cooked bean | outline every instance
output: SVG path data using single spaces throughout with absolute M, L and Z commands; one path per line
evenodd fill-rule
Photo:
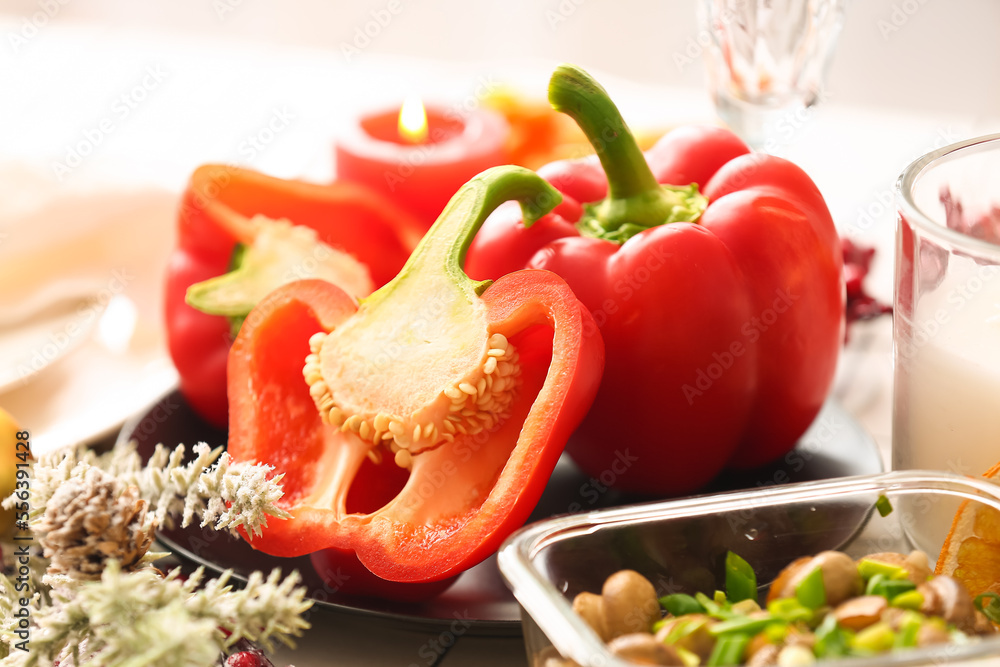
M 633 633 L 620 636 L 608 643 L 608 649 L 617 656 L 630 661 L 641 664 L 672 666 L 683 666 L 685 663 L 674 649 L 658 641 L 649 633 Z
M 976 612 L 971 595 L 967 591 L 958 581 L 948 575 L 941 575 L 919 585 L 917 590 L 923 594 L 924 600 L 920 610 L 925 614 L 939 616 L 963 631 L 970 632 L 974 631 L 976 620 Z
M 798 565 L 798 559 L 790 565 L 796 569 L 785 580 L 781 590 L 777 597 L 794 597 L 796 588 L 805 578 L 817 568 L 821 569 L 827 605 L 834 606 L 861 593 L 863 586 L 863 580 L 853 559 L 841 552 L 831 551 L 823 551 L 804 564 Z
M 573 601 L 573 610 L 584 619 L 603 641 L 607 642 L 611 638 L 608 632 L 604 605 L 602 596 L 588 592 L 582 592 L 575 597 Z
M 888 607 L 888 601 L 885 597 L 878 595 L 866 595 L 847 600 L 836 607 L 833 613 L 838 622 L 843 627 L 855 631 L 865 628 L 881 620 L 882 615 Z
M 661 615 L 660 607 L 653 585 L 639 573 L 631 570 L 622 570 L 613 574 L 605 581 L 602 591 L 605 621 L 609 639 L 630 633 L 649 632 L 654 622 L 660 619 Z

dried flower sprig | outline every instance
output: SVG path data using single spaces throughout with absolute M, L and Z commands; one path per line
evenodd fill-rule
M 51 667 L 57 663 L 62 667 L 195 667 L 215 664 L 221 652 L 244 638 L 255 641 L 272 651 L 275 640 L 293 647 L 292 639 L 310 626 L 301 616 L 310 607 L 297 572 L 283 578 L 277 569 L 265 579 L 259 572 L 251 576 L 245 588 L 236 591 L 229 585 L 230 571 L 205 582 L 201 568 L 183 581 L 177 569 L 162 577 L 152 568 L 124 573 L 116 561 L 109 561 L 100 580 L 80 583 L 69 590 L 54 589 L 52 607 L 35 610 L 35 623 L 30 652 L 12 652 L 3 663 L 23 667 Z
M 259 534 L 268 517 L 288 517 L 277 504 L 281 497 L 280 474 L 269 480 L 270 466 L 233 463 L 227 454 L 201 443 L 194 448 L 195 459 L 186 463 L 184 446 L 171 450 L 159 445 L 145 466 L 133 445 L 118 447 L 101 457 L 84 448 L 48 454 L 32 466 L 30 527 L 43 553 L 33 546 L 28 587 L 23 586 L 21 569 L 16 580 L 0 574 L 0 664 L 25 667 L 208 667 L 219 664 L 220 654 L 238 642 L 256 641 L 270 650 L 276 640 L 288 645 L 309 626 L 302 615 L 311 605 L 297 572 L 283 578 L 277 569 L 267 577 L 254 572 L 243 590 L 230 588 L 231 571 L 206 581 L 200 569 L 184 581 L 178 569 L 163 575 L 149 564 L 165 554 L 148 553 L 155 525 L 171 526 L 177 518 L 184 527 L 200 517 L 202 526 Z M 26 602 L 30 608 L 30 651 L 23 651 Z
M 44 549 L 44 556 L 50 559 L 49 573 L 64 574 L 75 579 L 93 579 L 100 576 L 108 560 L 117 560 L 127 569 L 137 569 L 157 558 L 147 553 L 154 539 L 155 522 L 147 520 L 147 501 L 139 498 L 137 487 L 125 485 L 119 480 L 97 467 L 90 467 L 83 476 L 69 479 L 55 491 L 34 531 Z
M 158 444 L 145 466 L 134 445 L 119 446 L 101 457 L 86 449 L 54 452 L 43 457 L 34 465 L 31 503 L 33 526 L 58 488 L 70 479 L 82 477 L 90 467 L 98 467 L 127 485 L 136 486 L 140 497 L 148 501 L 150 511 L 160 527 L 172 527 L 175 517 L 181 517 L 181 527 L 189 526 L 196 516 L 201 518 L 201 525 L 228 530 L 235 535 L 240 527 L 256 537 L 266 525 L 268 517 L 286 518 L 290 515 L 276 504 L 283 494 L 280 484 L 283 475 L 267 478 L 273 468 L 262 464 L 234 463 L 221 448 L 212 449 L 204 442 L 193 447 L 196 458 L 185 464 L 185 445 L 170 449 Z

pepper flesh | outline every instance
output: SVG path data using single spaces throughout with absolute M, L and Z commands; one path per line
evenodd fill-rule
M 484 280 L 524 266 L 552 270 L 564 278 L 595 317 L 607 347 L 607 366 L 597 400 L 567 450 L 585 473 L 597 478 L 615 463 L 616 452 L 626 448 L 635 462 L 615 475 L 616 488 L 651 495 L 692 493 L 728 467 L 754 467 L 777 459 L 790 451 L 821 408 L 832 381 L 843 333 L 844 291 L 841 248 L 831 217 L 819 190 L 798 167 L 780 158 L 752 153 L 733 133 L 718 127 L 683 127 L 669 133 L 644 156 L 603 88 L 581 70 L 564 65 L 552 76 L 549 101 L 578 121 L 598 152 L 594 158 L 554 163 L 538 170 L 565 195 L 556 211 L 528 227 L 508 208 L 488 219 L 469 252 L 466 268 L 470 275 Z M 699 217 L 697 195 L 708 201 Z M 691 183 L 699 187 L 685 196 L 681 189 Z
M 359 184 L 342 182 L 325 185 L 275 178 L 255 171 L 226 165 L 203 165 L 193 173 L 182 200 L 178 221 L 178 242 L 169 259 L 166 280 L 165 319 L 170 354 L 179 374 L 180 388 L 187 401 L 203 418 L 220 427 L 227 423 L 226 368 L 231 341 L 230 325 L 225 317 L 199 312 L 184 301 L 188 287 L 226 273 L 236 243 L 252 244 L 259 230 L 253 219 L 259 215 L 314 229 L 320 241 L 347 253 L 366 266 L 376 287 L 393 278 L 423 234 L 425 225 L 378 194 Z
M 230 354 L 230 453 L 235 459 L 266 462 L 285 474 L 283 505 L 293 517 L 270 523 L 252 546 L 272 554 L 289 557 L 325 549 L 352 552 L 371 573 L 394 582 L 425 582 L 449 578 L 487 557 L 509 533 L 522 524 L 534 507 L 567 440 L 594 397 L 603 367 L 603 345 L 589 314 L 562 280 L 548 271 L 518 271 L 491 283 L 470 280 L 460 269 L 470 239 L 492 209 L 505 199 L 519 199 L 524 210 L 537 218 L 559 197 L 539 176 L 515 166 L 486 171 L 461 188 L 395 279 L 357 306 L 340 288 L 318 281 L 303 281 L 281 287 L 259 303 L 240 332 Z M 339 401 L 370 405 L 377 414 L 397 411 L 399 400 L 416 400 L 405 409 L 432 402 L 487 358 L 498 333 L 517 350 L 519 373 L 513 399 L 494 423 L 476 433 L 460 433 L 411 452 L 403 468 L 387 456 L 370 455 L 391 440 L 362 436 L 346 418 L 339 426 L 309 389 L 322 382 Z M 325 357 L 328 345 L 355 360 L 344 367 Z M 471 354 L 454 354 L 454 341 Z

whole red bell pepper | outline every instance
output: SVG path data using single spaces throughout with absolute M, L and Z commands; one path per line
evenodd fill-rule
M 560 196 L 538 175 L 519 167 L 498 167 L 482 173 L 460 189 L 396 278 L 358 304 L 340 289 L 324 281 L 299 281 L 277 289 L 260 302 L 244 323 L 229 355 L 230 426 L 228 450 L 235 460 L 265 462 L 284 474 L 282 506 L 293 516 L 270 523 L 251 545 L 279 557 L 312 554 L 320 576 L 335 570 L 341 556 L 355 558 L 377 577 L 394 582 L 432 582 L 450 578 L 487 557 L 533 510 L 566 443 L 595 396 L 603 365 L 603 345 L 590 316 L 563 280 L 549 271 L 516 271 L 492 283 L 472 281 L 461 268 L 467 246 L 487 215 L 503 200 L 518 199 L 531 218 L 548 211 Z
M 566 450 L 585 472 L 624 490 L 647 494 L 679 494 L 697 490 L 727 466 L 754 467 L 777 459 L 789 451 L 816 416 L 830 388 L 843 335 L 844 299 L 841 246 L 825 201 L 808 176 L 790 161 L 751 152 L 733 133 L 717 127 L 682 127 L 668 134 L 644 156 L 605 91 L 581 70 L 562 66 L 551 79 L 550 102 L 576 120 L 597 150 L 597 158 L 555 163 L 538 170 L 565 195 L 557 211 L 527 227 L 512 210 L 502 209 L 487 221 L 467 254 L 467 274 L 485 280 L 525 266 L 552 270 L 562 276 L 592 313 L 606 343 L 606 369 L 597 400 Z
M 228 318 L 198 311 L 184 300 L 190 286 L 227 273 L 236 243 L 252 244 L 260 229 L 256 216 L 283 220 L 315 230 L 319 240 L 356 258 L 367 268 L 374 285 L 382 285 L 395 275 L 419 240 L 425 227 L 413 216 L 362 185 L 340 182 L 327 185 L 280 179 L 247 169 L 223 165 L 203 165 L 193 173 L 179 209 L 177 246 L 170 256 L 166 279 L 165 315 L 169 352 L 178 371 L 182 394 L 199 414 L 218 427 L 227 425 L 226 366 L 232 337 Z

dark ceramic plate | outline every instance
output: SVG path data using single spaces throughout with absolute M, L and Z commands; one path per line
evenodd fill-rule
M 390 622 L 413 630 L 444 630 L 458 619 L 471 620 L 470 635 L 520 635 L 520 608 L 500 577 L 494 556 L 461 575 L 454 585 L 436 597 L 423 603 L 406 603 L 345 596 L 329 589 L 315 576 L 308 557 L 281 559 L 255 551 L 244 542 L 227 534 L 197 527 L 159 531 L 159 540 L 176 555 L 216 572 L 232 568 L 239 580 L 255 570 L 299 569 L 316 605 L 332 611 L 378 617 L 381 623 Z M 706 493 L 881 472 L 883 467 L 877 445 L 852 417 L 835 403 L 829 403 L 793 451 L 775 464 L 751 471 L 727 473 L 713 483 Z M 205 423 L 191 410 L 177 392 L 168 395 L 123 427 L 118 442 L 136 441 L 141 452 L 148 456 L 157 442 L 172 447 L 182 443 L 190 446 L 202 441 L 214 446 L 226 444 L 226 433 Z M 585 511 L 650 500 L 620 493 L 605 486 L 612 480 L 589 479 L 578 470 L 565 456 L 559 462 L 530 522 L 558 514 Z

